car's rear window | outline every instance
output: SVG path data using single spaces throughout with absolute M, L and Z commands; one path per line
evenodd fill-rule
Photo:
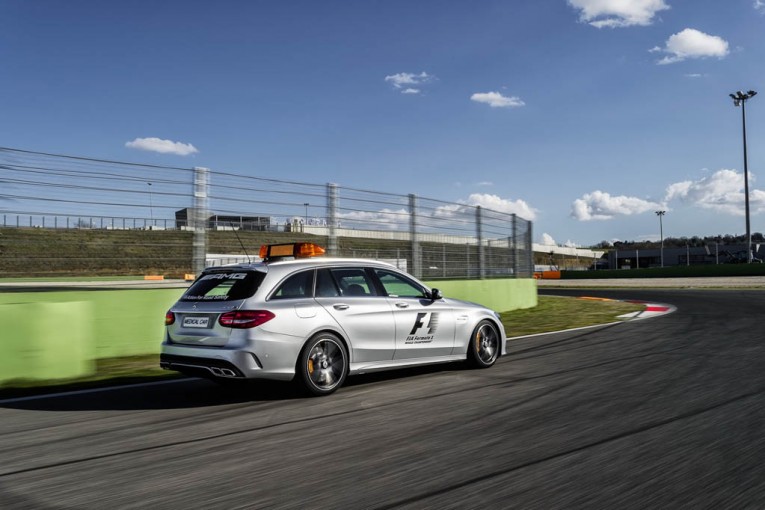
M 233 271 L 229 272 L 219 272 L 204 274 L 190 287 L 182 297 L 180 301 L 226 301 L 246 299 L 254 295 L 265 277 L 265 273 L 254 271 Z

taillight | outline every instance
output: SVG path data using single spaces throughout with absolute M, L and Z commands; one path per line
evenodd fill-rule
M 239 310 L 222 314 L 218 321 L 221 326 L 240 329 L 243 329 L 256 327 L 276 317 L 272 312 L 265 310 Z
M 172 311 L 168 311 L 166 314 L 165 319 L 165 325 L 167 326 L 171 325 L 175 323 L 175 315 Z

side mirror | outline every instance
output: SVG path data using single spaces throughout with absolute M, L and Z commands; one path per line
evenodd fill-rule
M 434 301 L 439 300 L 443 298 L 443 296 L 440 290 L 436 288 L 433 288 L 430 293 L 430 299 Z

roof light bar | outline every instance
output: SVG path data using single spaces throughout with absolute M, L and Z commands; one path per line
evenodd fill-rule
M 286 257 L 303 258 L 307 258 L 324 255 L 326 250 L 322 247 L 313 243 L 302 242 L 302 243 L 277 244 L 267 245 L 262 245 L 259 254 L 262 259 L 266 261 L 271 261 L 277 259 Z

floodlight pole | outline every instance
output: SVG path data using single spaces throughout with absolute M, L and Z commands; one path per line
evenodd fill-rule
M 152 188 L 152 184 L 151 182 L 147 182 L 149 193 L 150 213 L 150 219 L 153 225 L 154 220 L 153 217 L 153 211 Z
M 739 91 L 733 94 L 728 94 L 733 100 L 735 107 L 741 106 L 742 110 L 742 124 L 743 142 L 744 164 L 745 204 L 746 229 L 747 247 L 747 263 L 752 263 L 752 245 L 751 240 L 750 217 L 749 192 L 748 173 L 747 143 L 746 138 L 746 122 L 745 107 L 746 101 L 755 96 L 758 92 L 751 90 L 746 93 Z
M 308 207 L 310 204 L 306 202 L 306 203 L 303 204 L 305 208 L 305 221 L 304 225 L 307 225 L 308 223 Z
M 664 247 L 663 242 L 663 224 L 662 219 L 666 212 L 665 210 L 659 210 L 654 213 L 659 217 L 660 225 L 660 241 L 661 239 L 660 251 L 661 267 L 664 268 L 664 262 L 663 251 Z

